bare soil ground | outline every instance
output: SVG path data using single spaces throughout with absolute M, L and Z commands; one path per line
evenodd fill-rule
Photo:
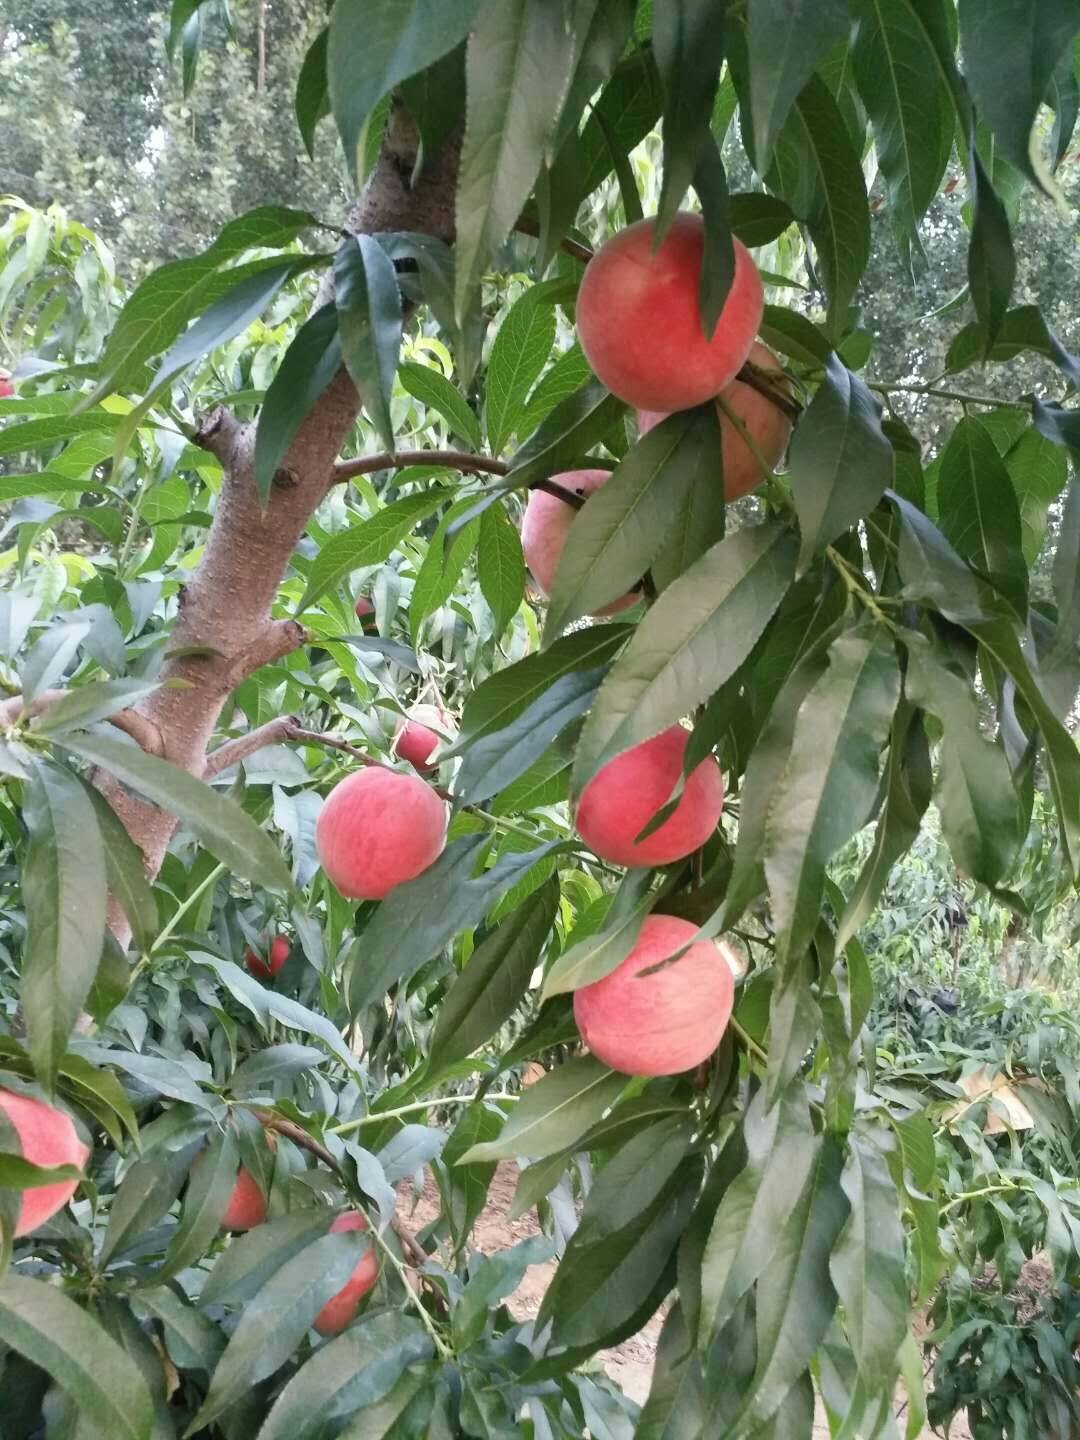
M 534 1210 L 514 1222 L 507 1219 L 519 1173 L 514 1163 L 500 1163 L 488 1193 L 488 1201 L 474 1228 L 471 1242 L 480 1253 L 492 1253 L 542 1232 Z M 632 1398 L 642 1404 L 649 1392 L 662 1316 L 658 1314 L 637 1334 L 616 1347 L 601 1352 L 597 1357 L 610 1377 Z M 512 1313 L 521 1320 L 535 1316 L 556 1268 L 553 1261 L 532 1266 L 507 1302 Z M 423 1194 L 411 1212 L 406 1198 L 402 1217 L 410 1228 L 418 1230 L 439 1215 L 439 1196 L 434 1182 L 429 1176 Z M 952 1428 L 949 1440 L 971 1440 L 969 1429 L 961 1417 Z M 828 1440 L 829 1432 L 823 1413 L 814 1428 L 815 1440 Z M 933 1431 L 924 1431 L 925 1440 L 937 1440 Z

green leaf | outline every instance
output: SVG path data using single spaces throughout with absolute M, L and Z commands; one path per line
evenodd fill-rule
M 298 74 L 294 103 L 298 129 L 309 157 L 314 159 L 315 133 L 319 120 L 330 113 L 327 66 L 327 51 L 329 31 L 327 27 L 320 31 L 307 51 Z
M 582 1214 L 545 1296 L 537 1320 L 538 1329 L 552 1321 L 551 1346 L 597 1348 L 633 1317 L 667 1271 L 696 1196 L 691 1167 L 685 1163 L 690 1133 L 686 1118 L 678 1115 L 650 1126 L 625 1144 L 599 1172 L 587 1197 Z
M 273 1374 L 288 1360 L 327 1301 L 345 1285 L 359 1261 L 372 1244 L 371 1238 L 358 1230 L 324 1235 L 280 1266 L 242 1310 L 239 1321 L 214 1372 L 206 1398 L 186 1433 L 191 1434 L 211 1424 L 262 1380 Z
M 445 543 L 445 537 L 458 518 L 471 508 L 472 500 L 466 497 L 451 504 L 444 512 L 429 543 L 414 584 L 409 607 L 410 628 L 414 643 L 418 642 L 424 620 L 449 599 L 476 547 L 480 532 L 480 519 L 475 519 L 456 532 L 448 548 Z
M 284 1043 L 253 1052 L 237 1067 L 230 1078 L 229 1087 L 233 1095 L 242 1096 L 267 1095 L 276 1081 L 284 1079 L 292 1079 L 325 1063 L 327 1056 L 323 1051 L 312 1046 Z
M 292 892 L 292 881 L 278 847 L 268 834 L 232 800 L 212 790 L 208 785 L 166 761 L 150 755 L 125 740 L 91 733 L 63 736 L 63 748 L 107 770 L 146 799 L 176 816 L 212 854 L 238 875 L 285 894 Z
M 355 1059 L 337 1027 L 325 1016 L 318 1014 L 290 997 L 266 986 L 240 966 L 202 951 L 193 951 L 191 958 L 213 970 L 235 998 L 262 1021 L 272 1018 L 288 1028 L 316 1038 L 349 1069 L 355 1068 Z
M 849 140 L 840 111 L 824 81 L 813 75 L 798 97 L 776 143 L 772 167 L 766 178 L 770 189 L 788 203 L 796 218 L 806 224 L 818 255 L 820 276 L 827 294 L 830 325 L 838 329 L 866 266 L 870 243 L 869 208 L 859 157 Z
M 352 176 L 357 174 L 358 151 L 368 117 L 378 103 L 403 81 L 424 70 L 460 43 L 475 21 L 482 0 L 344 0 L 332 10 L 327 51 L 327 78 L 330 102 L 341 135 L 348 169 Z
M 420 137 L 417 160 L 413 173 L 413 183 L 439 154 L 444 141 L 458 129 L 465 109 L 465 44 L 461 42 L 438 61 L 402 83 L 401 90 L 402 98 L 417 127 Z
M 956 82 L 953 48 L 942 0 L 860 0 L 855 8 L 856 26 L 852 51 L 855 79 L 873 126 L 877 156 L 887 187 L 891 222 L 904 260 L 910 265 L 911 242 L 917 225 L 936 196 L 950 156 L 956 125 L 954 94 Z
M 338 316 L 334 305 L 327 304 L 315 312 L 294 336 L 265 395 L 257 426 L 255 445 L 255 481 L 258 493 L 265 504 L 269 496 L 273 479 L 302 423 L 331 382 L 342 365 L 341 343 L 338 334 Z
M 596 380 L 590 380 L 554 408 L 527 442 L 514 455 L 509 473 L 500 488 L 515 489 L 529 486 L 535 481 L 567 469 L 582 458 L 606 437 L 625 410 L 623 403 L 613 396 Z
M 686 194 L 698 162 L 699 151 L 707 138 L 723 56 L 724 17 L 710 0 L 668 0 L 654 11 L 652 40 L 654 56 L 664 92 L 663 121 L 663 177 L 656 223 L 658 238 L 665 233 Z
M 665 590 L 636 629 L 628 647 L 612 667 L 599 692 L 579 743 L 573 780 L 573 791 L 578 794 L 608 759 L 652 737 L 693 710 L 735 673 L 764 629 L 793 577 L 796 545 L 790 532 L 777 524 L 766 524 L 745 528 L 712 548 Z
M 627 1077 L 615 1073 L 590 1056 L 583 1056 L 563 1063 L 525 1091 L 509 1116 L 497 1140 L 474 1146 L 461 1157 L 459 1164 L 523 1157 L 540 1158 L 571 1147 L 615 1102 L 628 1083 Z
M 904 596 L 933 604 L 946 619 L 962 624 L 983 620 L 994 609 L 987 588 L 951 547 L 941 533 L 922 512 L 898 495 L 891 493 L 889 498 L 898 512 L 901 526 L 897 565 L 904 584 Z
M 476 946 L 463 971 L 454 979 L 440 1005 L 428 1050 L 429 1066 L 435 1072 L 471 1055 L 492 1038 L 510 1017 L 528 990 L 530 979 L 554 924 L 559 900 L 559 884 L 553 877 Z
M 845 0 L 751 0 L 747 7 L 750 105 L 755 165 L 761 173 L 768 169 L 774 143 L 789 116 L 793 103 L 811 78 L 820 60 L 835 46 L 846 38 L 850 23 Z
M 833 354 L 827 362 L 821 384 L 795 430 L 790 449 L 791 483 L 802 534 L 800 568 L 805 569 L 814 553 L 821 550 L 874 508 L 894 477 L 894 452 L 881 427 L 881 405 L 866 385 Z
M 363 234 L 343 239 L 335 258 L 334 273 L 338 331 L 342 358 L 387 451 L 393 452 L 395 445 L 390 403 L 401 344 L 402 311 L 394 263 L 375 237 Z
M 363 655 L 365 653 L 383 655 L 397 665 L 413 674 L 420 675 L 422 671 L 416 652 L 399 642 L 375 635 L 342 635 L 331 637 L 334 643 L 346 645 Z
M 712 483 L 716 507 L 723 508 L 720 432 L 714 407 L 705 406 L 671 415 L 638 441 L 608 480 L 592 494 L 571 525 L 556 569 L 545 627 L 545 639 L 552 640 L 572 621 L 601 609 L 638 585 L 668 536 L 675 518 L 696 485 Z
M 124 825 L 100 792 L 90 784 L 83 782 L 84 791 L 93 807 L 103 845 L 108 890 L 120 904 L 131 926 L 133 939 L 140 950 L 149 951 L 160 929 L 156 900 L 146 874 L 143 854 L 131 839 Z
M 259 1433 L 260 1440 L 312 1440 L 327 1433 L 327 1425 L 350 1440 L 404 1433 L 399 1430 L 372 1430 L 366 1425 L 368 1408 L 393 1393 L 407 1367 L 429 1358 L 433 1350 L 430 1338 L 411 1316 L 391 1311 L 370 1317 L 322 1347 L 297 1371 L 276 1399 Z M 338 1429 L 342 1416 L 353 1416 L 345 1431 Z M 427 1431 L 433 1440 L 437 1440 L 435 1431 Z
M 930 800 L 932 777 L 929 750 L 921 718 L 911 713 L 910 707 L 902 705 L 897 710 L 892 730 L 885 780 L 885 803 L 877 824 L 873 846 L 849 895 L 836 935 L 836 949 L 838 954 L 869 918 L 896 862 L 909 848 L 920 832 L 922 819 Z
M 67 730 L 88 726 L 110 717 L 158 688 L 161 681 L 129 680 L 117 680 L 94 682 L 69 690 L 47 708 L 33 723 L 34 731 L 50 735 L 62 733 Z
M 492 507 L 484 512 L 480 520 L 479 545 L 477 556 L 477 573 L 481 591 L 493 614 L 497 636 L 502 634 L 518 612 L 524 595 L 525 565 L 519 533 L 501 507 Z
M 976 419 L 967 415 L 958 422 L 942 455 L 938 481 L 938 501 L 943 533 L 958 553 L 989 581 L 1008 602 L 1021 621 L 1027 615 L 1027 571 L 1021 548 L 1021 520 L 1015 493 L 1006 468 L 987 432 Z
M 23 813 L 30 839 L 22 874 L 22 896 L 26 911 L 27 935 L 19 993 L 28 1031 L 28 1046 L 37 1076 L 47 1090 L 53 1091 L 70 1035 L 95 978 L 105 934 L 106 875 L 104 852 L 93 808 L 75 774 L 43 759 L 33 761 L 32 777 L 26 788 Z
M 488 834 L 469 836 L 450 843 L 436 862 L 413 881 L 395 887 L 379 907 L 359 941 L 350 983 L 350 1006 L 354 1016 L 375 1002 L 381 1003 L 392 985 L 411 977 L 420 966 L 440 952 L 455 935 L 479 922 L 501 897 L 535 865 L 555 848 L 556 841 L 522 853 L 507 853 L 495 865 L 473 876 L 480 853 L 489 841 Z
M 562 678 L 578 671 L 598 668 L 608 663 L 626 642 L 632 632 L 626 625 L 612 624 L 592 626 L 563 637 L 545 651 L 528 657 L 490 676 L 468 694 L 462 711 L 460 738 L 448 754 L 461 754 L 482 738 L 508 727 Z
M 574 52 L 573 26 L 566 24 L 561 6 L 535 5 L 525 0 L 485 0 L 471 28 L 466 51 L 467 114 L 457 182 L 455 305 L 460 320 L 494 250 L 509 234 L 533 188 L 558 120 Z
M 766 304 L 760 332 L 761 338 L 772 348 L 798 362 L 817 368 L 828 362 L 833 352 L 833 346 L 821 330 L 801 313 Z
M 932 653 L 926 643 L 910 637 L 907 691 L 912 701 L 939 717 L 943 729 L 937 799 L 944 834 L 957 865 L 983 884 L 995 885 L 1009 871 L 1021 838 L 1020 809 L 1004 750 L 982 734 L 977 700 L 965 677 L 948 670 Z
M 192 1171 L 179 1222 L 166 1251 L 162 1265 L 156 1272 L 156 1281 L 164 1282 L 196 1262 L 206 1253 L 217 1234 L 236 1181 L 240 1162 L 236 1140 L 230 1129 L 223 1129 L 213 1134 L 197 1168 Z
M 302 1210 L 267 1222 L 234 1238 L 217 1260 L 202 1289 L 200 1300 L 202 1306 L 217 1305 L 242 1306 L 255 1297 L 270 1279 L 286 1262 L 309 1248 L 314 1241 L 327 1233 L 334 1217 L 330 1211 L 320 1208 Z
M 753 191 L 731 194 L 728 201 L 728 215 L 732 233 L 750 249 L 769 244 L 795 222 L 789 206 L 783 201 L 764 192 Z
M 398 376 L 403 386 L 409 394 L 445 419 L 452 432 L 478 451 L 481 447 L 481 434 L 478 420 L 460 391 L 434 367 L 407 361 L 398 367 Z
M 989 343 L 984 327 L 977 321 L 965 325 L 954 338 L 947 353 L 946 362 L 949 373 L 957 373 L 984 361 L 1006 361 L 1028 351 L 1055 359 L 1054 342 L 1043 315 L 1035 304 L 1012 308 L 1004 315 L 993 343 Z
M 547 298 L 544 286 L 534 286 L 524 292 L 507 313 L 496 335 L 488 364 L 485 413 L 486 428 L 492 455 L 501 454 L 511 436 L 520 430 L 524 416 L 526 397 L 548 360 L 554 344 L 556 327 L 554 308 Z
M 258 318 L 285 283 L 318 262 L 312 257 L 291 257 L 252 274 L 237 284 L 201 314 L 173 345 L 160 363 L 154 382 L 155 387 L 244 332 Z
M 656 900 L 648 888 L 652 872 L 633 870 L 624 878 L 607 919 L 601 929 L 585 937 L 562 952 L 548 972 L 541 997 L 543 1002 L 560 993 L 571 992 L 600 979 L 614 971 L 634 947 L 642 926 Z
M 1075 0 L 959 0 L 960 35 L 965 74 L 980 115 L 987 122 L 1004 157 L 1048 193 L 1057 193 L 1040 159 L 1037 163 L 1032 130 L 1055 69 L 1080 26 L 1080 8 Z
M 71 1397 L 84 1421 L 97 1432 L 121 1440 L 150 1440 L 153 1423 L 153 1402 L 139 1368 L 98 1323 L 63 1292 L 50 1284 L 9 1274 L 0 1281 L 0 1340 L 44 1371 Z
M 1016 274 L 1016 261 L 1007 212 L 980 160 L 973 137 L 969 154 L 969 186 L 974 198 L 973 219 L 968 254 L 968 280 L 972 301 L 989 346 L 996 340 L 1006 316 Z
M 554 1246 L 544 1235 L 535 1235 L 503 1251 L 480 1256 L 451 1315 L 452 1336 L 459 1353 L 467 1350 L 477 1342 L 483 1334 L 491 1309 L 519 1286 L 529 1266 L 552 1259 Z
M 590 195 L 613 170 L 613 151 L 628 154 L 652 129 L 661 114 L 663 88 L 650 47 L 639 49 L 624 60 L 603 90 L 582 131 L 580 157 L 582 175 L 581 200 Z
M 829 669 L 815 684 L 799 709 L 790 756 L 776 789 L 765 827 L 764 867 L 772 904 L 778 964 L 801 954 L 812 937 L 818 921 L 828 861 L 867 821 L 877 793 L 880 749 L 888 732 L 899 693 L 899 673 L 894 649 L 885 640 L 847 633 L 831 645 Z
M 335 535 L 322 546 L 311 567 L 305 592 L 297 608 L 298 615 L 340 583 L 354 570 L 374 565 L 388 558 L 399 542 L 423 519 L 434 512 L 447 499 L 447 491 L 440 489 L 429 489 L 406 496 L 382 508 L 369 518 Z
M 1050 508 L 1066 485 L 1068 470 L 1066 453 L 1031 426 L 1006 453 L 1005 465 L 1020 507 L 1023 557 L 1029 566 L 1033 565 L 1045 539 Z
M 869 1384 L 896 1372 L 898 1351 L 908 1331 L 908 1289 L 905 1261 L 905 1239 L 896 1189 L 874 1134 L 852 1133 L 840 1183 L 851 1207 L 847 1223 L 839 1237 L 830 1264 L 830 1274 L 845 1312 L 845 1327 L 861 1373 Z

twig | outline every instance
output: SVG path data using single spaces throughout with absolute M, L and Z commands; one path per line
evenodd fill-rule
M 235 739 L 223 744 L 208 755 L 202 777 L 207 780 L 229 769 L 263 748 L 294 738 L 293 730 L 299 727 L 299 717 L 292 715 L 282 715 Z
M 743 420 L 721 392 L 714 401 L 744 442 L 758 466 L 763 479 L 767 481 L 774 481 L 778 478 L 761 451 L 756 441 Z
M 931 384 L 914 384 L 894 382 L 866 382 L 869 389 L 881 394 L 906 393 L 956 401 L 962 404 L 974 404 L 997 408 L 1012 408 L 1025 410 L 1029 407 L 1025 402 L 1006 400 L 995 397 L 941 388 Z
M 134 709 L 126 708 L 107 718 L 107 723 L 131 736 L 142 749 L 151 755 L 160 756 L 164 754 L 164 741 L 157 725 Z M 0 704 L 0 728 L 15 726 L 20 720 L 27 720 L 42 714 L 71 691 L 60 689 L 51 689 L 43 692 L 28 703 L 24 703 L 24 697 L 20 694 Z
M 438 1097 L 430 1100 L 415 1102 L 382 1112 L 372 1112 L 355 1120 L 330 1127 L 328 1133 L 339 1135 L 349 1133 L 370 1124 L 374 1124 L 385 1120 L 446 1106 L 470 1103 L 479 1099 L 490 1100 L 505 1100 L 518 1101 L 521 1097 L 515 1093 L 501 1092 L 482 1094 L 476 1093 Z
M 352 460 L 338 461 L 333 468 L 331 485 L 345 482 L 357 476 L 389 469 L 400 469 L 413 466 L 428 465 L 470 472 L 504 476 L 509 468 L 506 462 L 492 457 L 456 450 L 404 450 L 394 454 L 384 453 Z
M 587 246 L 568 237 L 562 237 L 559 248 L 566 253 L 587 263 L 593 258 L 593 251 Z M 540 227 L 538 223 L 525 216 L 520 216 L 513 229 L 521 233 L 539 239 Z

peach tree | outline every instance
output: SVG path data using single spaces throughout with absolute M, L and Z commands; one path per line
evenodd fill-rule
M 0 328 L 5 590 L 0 597 L 4 926 L 0 1078 L 0 1428 L 10 1436 L 236 1437 L 809 1437 L 818 1396 L 835 1436 L 917 1435 L 924 1413 L 913 1311 L 942 1296 L 935 1096 L 917 1105 L 877 1078 L 871 964 L 858 938 L 932 806 L 958 869 L 1021 916 L 1035 903 L 1015 877 L 1037 813 L 1053 900 L 1080 872 L 1080 755 L 1067 725 L 1080 681 L 1080 490 L 1070 475 L 1079 366 L 1022 293 L 1011 227 L 1018 205 L 1063 204 L 1056 176 L 1077 118 L 1078 0 L 336 0 L 298 78 L 294 116 L 306 143 L 332 123 L 357 199 L 342 229 L 305 210 L 268 205 L 232 219 L 202 254 L 172 258 L 125 295 L 100 244 L 77 220 L 11 203 L 0 239 Z M 873 245 L 896 247 L 910 274 L 921 264 L 920 224 L 942 191 L 966 196 L 967 274 L 944 375 L 878 376 L 857 301 Z M 483 1256 L 469 1238 L 498 1166 L 516 1166 L 515 1215 L 540 1207 L 547 1233 Z M 642 1407 L 618 1392 L 594 1358 L 663 1314 L 652 1388 Z M 217 0 L 173 0 L 166 41 L 188 84 L 220 15 Z M 1031 1193 L 1053 1219 L 1058 1277 L 1077 1268 L 1076 1195 L 1051 1163 Z M 1070 1345 L 1046 1340 L 1045 1434 L 1077 1419 Z M 537 1315 L 504 1305 L 531 1264 L 556 1259 Z M 1013 395 L 997 366 L 1024 352 L 1043 361 L 1036 390 Z M 842 889 L 832 867 L 849 840 L 870 829 L 865 861 Z M 936 452 L 921 444 L 913 399 L 934 412 Z M 427 1220 L 409 1218 L 425 1173 Z

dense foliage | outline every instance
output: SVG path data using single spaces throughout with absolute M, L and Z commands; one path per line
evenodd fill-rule
M 1074 884 L 1080 869 L 1080 757 L 1068 725 L 1080 679 L 1080 490 L 1070 477 L 1078 364 L 1017 276 L 1017 213 L 1055 205 L 1078 108 L 1075 2 L 974 0 L 664 0 L 339 0 L 292 28 L 275 5 L 238 7 L 173 0 L 168 50 L 210 129 L 139 171 L 166 102 L 111 41 L 143 8 L 116 6 L 99 33 L 116 78 L 83 106 L 115 137 L 96 183 L 72 169 L 51 209 L 48 132 L 0 111 L 37 203 L 10 201 L 0 233 L 0 338 L 16 392 L 0 401 L 5 590 L 0 595 L 0 883 L 0 1435 L 20 1437 L 652 1437 L 809 1437 L 818 1400 L 836 1437 L 918 1435 L 928 1365 L 932 1421 L 967 1407 L 975 1435 L 1065 1437 L 1078 1429 L 1080 1044 L 1068 999 L 1010 988 L 1020 979 L 1070 991 Z M 682 408 L 651 430 L 589 370 L 577 307 L 589 255 L 646 209 L 662 232 L 687 208 L 704 217 L 698 326 L 729 326 L 736 238 L 756 256 L 768 290 L 759 332 L 776 364 L 741 369 L 743 384 L 796 423 L 780 465 L 759 454 L 753 494 L 722 504 L 733 401 Z M 677 916 L 742 963 L 733 1018 L 705 1062 L 675 1074 L 615 1071 L 581 1046 L 574 995 L 616 973 L 656 916 Z M 358 905 L 327 879 L 317 827 L 329 792 L 375 764 L 450 798 L 448 846 L 416 877 Z M 713 754 L 728 788 L 720 825 L 675 863 L 625 870 L 587 849 L 576 826 L 583 794 L 610 761 L 680 725 L 693 735 L 637 845 L 662 828 Z M 945 193 L 963 204 L 965 289 L 893 375 L 857 302 L 867 274 L 921 268 L 920 223 Z M 316 156 L 304 209 L 278 205 L 274 134 L 234 187 L 208 188 L 198 169 L 229 124 L 239 52 L 262 115 L 281 115 L 281 75 L 295 73 L 298 136 Z M 539 1206 L 547 1234 L 483 1256 L 469 1242 L 497 1166 L 517 1163 L 516 1214 Z M 518 530 L 538 494 L 575 509 L 547 599 L 529 579 Z M 664 1310 L 653 1390 L 639 1410 L 593 1360 Z M 6 18 L 19 84 L 53 83 L 60 13 L 29 5 Z M 148 226 L 157 185 L 216 237 L 187 259 Z M 442 739 L 430 774 L 399 755 L 398 722 L 418 703 Z M 14 1099 L 54 1105 L 77 1126 L 66 1152 L 44 1153 Z M 334 122 L 360 196 L 343 236 L 329 228 Z M 109 211 L 134 260 L 171 255 L 131 290 L 93 229 Z M 558 1259 L 538 1317 L 524 1320 L 503 1304 L 532 1263 Z M 325 1309 L 373 1253 L 379 1279 L 335 1335 Z M 610 475 L 583 506 L 564 480 L 585 465 Z M 32 1227 L 29 1199 L 55 1185 L 73 1198 Z M 408 1195 L 423 1188 L 438 1217 L 417 1229 Z M 694 950 L 659 972 L 678 990 Z M 942 320 L 952 328 L 943 375 L 934 369 Z M 631 1005 L 622 1030 L 656 1040 Z

